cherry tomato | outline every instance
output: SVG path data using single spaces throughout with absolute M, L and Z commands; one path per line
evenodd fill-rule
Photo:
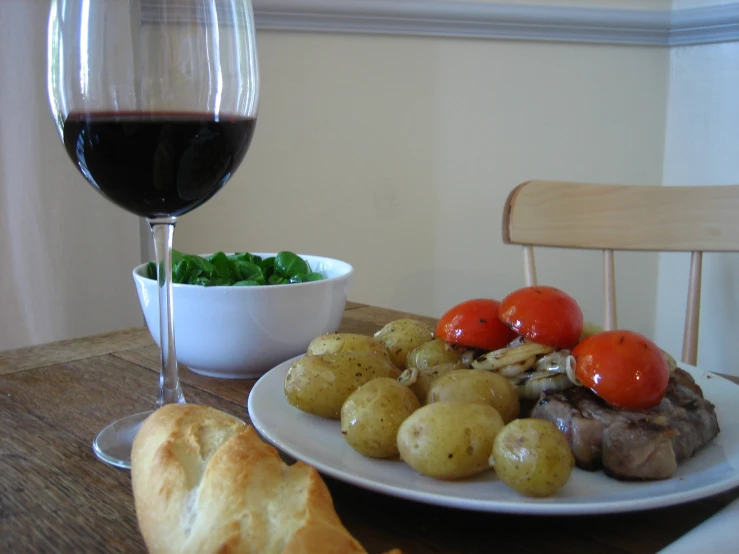
M 585 339 L 575 347 L 572 353 L 576 360 L 576 375 L 582 383 L 611 405 L 622 408 L 636 410 L 648 409 L 659 404 L 665 393 L 669 379 L 668 365 L 659 347 L 647 338 L 636 332 L 624 330 L 615 330 L 602 332 Z
M 501 302 L 498 314 L 501 321 L 518 333 L 530 341 L 558 348 L 568 349 L 578 343 L 583 327 L 583 314 L 575 299 L 558 289 L 547 286 L 532 286 L 516 290 L 504 298 Z
M 505 346 L 515 338 L 516 334 L 503 324 L 497 317 L 499 306 L 499 301 L 491 299 L 472 299 L 457 305 L 445 313 L 440 319 L 436 328 L 435 336 L 453 345 L 490 350 L 496 350 Z

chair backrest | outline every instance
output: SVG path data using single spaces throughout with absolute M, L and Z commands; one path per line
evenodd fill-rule
M 503 239 L 505 243 L 523 245 L 525 277 L 528 285 L 537 284 L 533 246 L 543 246 L 602 250 L 604 258 L 604 329 L 616 329 L 615 286 L 613 252 L 617 250 L 668 251 L 692 252 L 682 354 L 682 361 L 695 366 L 697 359 L 702 257 L 703 252 L 739 252 L 739 185 L 679 187 L 661 186 L 611 185 L 538 180 L 522 183 L 511 192 L 506 202 L 503 220 Z

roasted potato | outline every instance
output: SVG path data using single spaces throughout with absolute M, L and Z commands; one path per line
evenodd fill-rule
M 397 380 L 388 377 L 374 379 L 366 383 L 350 394 L 341 409 L 341 431 L 350 446 L 366 456 L 378 458 L 398 457 L 397 433 L 402 422 L 421 406 L 413 392 Z
M 425 325 L 419 321 L 411 319 L 400 319 L 389 323 L 375 333 L 374 338 L 385 345 L 389 352 L 392 362 L 401 370 L 406 369 L 408 355 L 412 350 L 420 345 L 432 340 L 433 336 L 432 331 Z
M 449 480 L 464 478 L 484 471 L 489 468 L 489 460 L 495 438 L 504 425 L 501 416 L 491 405 L 483 404 L 446 401 L 426 405 L 418 409 L 401 424 L 397 437 L 397 444 L 401 458 L 418 472 L 435 478 Z
M 574 458 L 565 435 L 551 422 L 539 419 L 530 418 L 511 421 L 496 437 L 490 461 L 501 481 L 523 495 L 533 497 L 543 497 L 550 496 L 566 485 L 574 466 Z
M 349 351 L 315 356 L 304 356 L 295 361 L 289 368 L 285 378 L 284 388 L 285 396 L 289 403 L 303 411 L 331 419 L 339 419 L 342 405 L 349 395 L 362 385 L 378 377 L 388 377 L 397 378 L 400 373 L 387 356 L 373 352 L 353 352 Z
M 440 365 L 450 365 L 460 369 L 465 366 L 462 360 L 463 354 L 460 350 L 455 349 L 441 339 L 435 338 L 416 347 L 407 355 L 407 367 L 414 367 L 422 370 Z
M 309 355 L 319 355 L 350 351 L 370 351 L 390 356 L 389 353 L 384 345 L 372 337 L 366 335 L 351 333 L 328 333 L 315 338 L 309 343 L 306 353 Z
M 449 372 L 436 378 L 431 385 L 427 397 L 427 403 L 443 401 L 450 401 L 471 402 L 489 404 L 499 412 L 505 424 L 518 417 L 520 410 L 520 403 L 518 394 L 514 386 L 508 379 L 491 371 L 459 369 Z

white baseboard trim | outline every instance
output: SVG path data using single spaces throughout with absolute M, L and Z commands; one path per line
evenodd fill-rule
M 442 0 L 253 0 L 257 27 L 261 29 L 301 31 L 383 34 L 599 43 L 665 46 L 706 44 L 739 40 L 739 3 L 712 7 L 678 10 L 644 10 L 566 7 L 491 3 L 453 2 Z

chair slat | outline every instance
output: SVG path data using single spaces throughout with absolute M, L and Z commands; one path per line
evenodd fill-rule
M 739 251 L 739 185 L 722 186 L 690 187 L 603 185 L 545 181 L 530 181 L 519 186 L 510 195 L 504 215 L 504 241 L 508 243 L 583 248 L 623 250 L 679 251 Z

